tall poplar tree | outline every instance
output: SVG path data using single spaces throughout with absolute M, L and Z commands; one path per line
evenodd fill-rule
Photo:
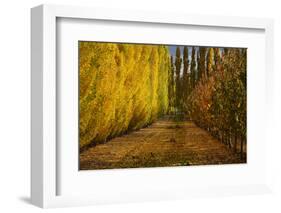
M 175 105 L 175 81 L 174 77 L 175 75 L 174 60 L 172 55 L 170 58 L 170 65 L 169 86 L 168 84 L 169 88 L 169 111 L 172 112 Z
M 200 65 L 199 60 L 200 62 L 200 56 L 199 49 L 198 47 L 197 54 L 197 58 L 196 62 L 197 66 L 197 72 L 195 80 L 195 82 L 196 84 L 199 79 L 199 75 Z
M 196 55 L 195 51 L 195 47 L 192 47 L 191 63 L 190 72 L 191 86 L 192 90 L 195 86 L 196 76 L 196 64 L 195 53 Z
M 206 48 L 204 47 L 200 47 L 199 50 L 200 59 L 199 60 L 198 78 L 199 81 L 204 75 L 206 71 Z
M 230 49 L 231 48 L 224 48 L 224 54 L 227 55 Z
M 176 106 L 177 108 L 181 108 L 181 91 L 180 74 L 182 64 L 182 60 L 180 51 L 180 47 L 177 47 L 176 52 L 175 64 L 176 70 Z
M 183 52 L 183 67 L 184 65 L 183 69 L 183 73 L 184 77 L 186 75 L 187 77 L 188 71 L 188 67 L 189 63 L 188 58 L 188 47 L 185 46 Z
M 207 57 L 206 77 L 208 78 L 212 72 L 214 67 L 214 50 L 213 48 L 209 48 L 208 50 Z
M 219 48 L 214 48 L 214 60 L 215 70 L 218 71 L 220 70 L 221 63 L 221 59 L 220 50 Z
M 188 51 L 188 47 L 185 46 L 184 48 L 183 55 L 183 72 L 182 85 L 183 93 L 183 97 L 182 97 L 184 101 L 186 100 L 189 94 L 189 87 L 190 87 L 188 68 L 189 68 Z

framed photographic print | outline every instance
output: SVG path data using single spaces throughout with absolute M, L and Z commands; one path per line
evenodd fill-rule
M 270 112 L 272 105 L 271 94 L 272 88 L 273 22 L 269 19 L 205 16 L 199 16 L 184 14 L 173 14 L 62 6 L 43 5 L 32 9 L 32 33 L 32 132 L 31 193 L 32 203 L 41 207 L 67 206 L 125 202 L 137 202 L 147 200 L 161 200 L 203 196 L 263 193 L 270 192 L 270 138 L 265 130 L 270 127 L 272 116 Z

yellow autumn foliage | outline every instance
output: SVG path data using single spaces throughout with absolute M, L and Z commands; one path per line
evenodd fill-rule
M 80 148 L 90 144 L 95 144 L 102 143 L 112 138 L 130 131 L 139 129 L 150 124 L 160 116 L 167 113 L 169 103 L 168 96 L 168 81 L 170 69 L 170 57 L 168 47 L 161 45 L 149 45 L 127 44 L 92 42 L 79 42 L 79 106 L 79 123 Z

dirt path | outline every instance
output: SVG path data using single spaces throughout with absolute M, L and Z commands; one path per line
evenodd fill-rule
M 237 154 L 230 150 L 223 144 L 211 136 L 204 130 L 198 127 L 191 121 L 177 122 L 162 119 L 156 122 L 149 127 L 141 129 L 124 136 L 115 138 L 105 144 L 90 148 L 80 154 L 80 169 L 84 170 L 95 169 L 124 168 L 149 167 L 175 166 L 192 165 L 221 164 L 238 163 L 245 163 L 245 160 L 241 160 Z

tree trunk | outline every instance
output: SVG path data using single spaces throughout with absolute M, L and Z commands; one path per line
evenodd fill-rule
M 229 138 L 229 148 L 231 149 L 232 135 L 230 131 Z
M 242 160 L 243 157 L 243 146 L 244 140 L 242 136 L 241 140 L 240 149 L 240 156 Z
M 234 152 L 238 151 L 237 150 L 237 133 L 235 131 L 234 140 Z

